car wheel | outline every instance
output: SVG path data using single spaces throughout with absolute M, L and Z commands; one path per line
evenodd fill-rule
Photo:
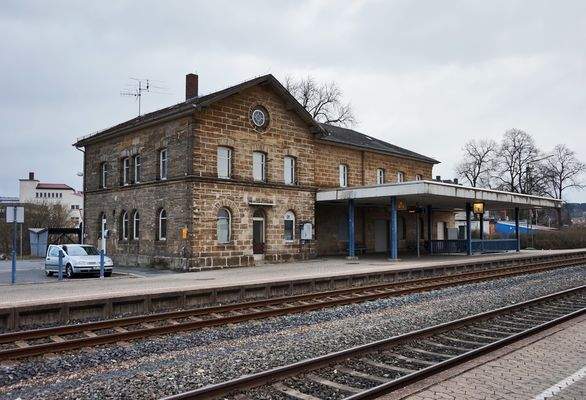
M 107 277 L 111 277 L 112 273 L 112 271 L 108 271 L 110 272 L 104 272 L 104 276 Z
M 74 274 L 72 266 L 69 264 L 67 264 L 66 267 L 66 276 L 68 279 L 72 279 L 74 276 Z
M 54 276 L 52 275 L 54 274 L 53 271 L 51 271 L 45 270 L 45 275 L 48 277 Z

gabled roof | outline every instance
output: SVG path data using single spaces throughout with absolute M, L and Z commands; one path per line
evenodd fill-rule
M 149 113 L 143 115 L 98 132 L 86 136 L 79 139 L 73 146 L 82 147 L 98 139 L 115 135 L 151 123 L 155 123 L 162 119 L 180 114 L 194 112 L 242 91 L 257 85 L 269 85 L 281 96 L 289 108 L 296 112 L 302 120 L 312 127 L 315 132 L 320 132 L 322 127 L 313 119 L 311 115 L 272 74 L 267 74 L 215 92 L 206 95 L 191 98 L 181 103 Z
M 354 130 L 337 126 L 326 124 L 320 124 L 327 134 L 320 136 L 320 139 L 334 143 L 358 147 L 384 153 L 414 159 L 425 162 L 436 164 L 441 163 L 434 159 L 406 149 L 372 137 Z
M 38 183 L 36 187 L 36 189 L 42 189 L 63 190 L 75 190 L 69 186 L 65 184 L 57 183 Z

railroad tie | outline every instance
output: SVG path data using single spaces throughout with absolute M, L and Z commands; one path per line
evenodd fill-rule
M 417 353 L 431 356 L 446 359 L 453 358 L 453 355 L 451 355 L 440 353 L 430 351 L 410 346 L 404 346 L 404 348 Z
M 98 336 L 97 334 L 91 331 L 84 331 L 83 333 L 86 337 L 93 338 Z
M 27 348 L 31 346 L 25 341 L 15 341 L 14 343 L 17 347 L 22 348 Z
M 391 352 L 385 352 L 385 354 L 403 361 L 409 362 L 410 363 L 423 365 L 430 366 L 435 365 L 438 363 L 430 361 L 411 358 L 397 353 Z
M 65 338 L 64 340 L 62 337 L 55 335 L 51 336 L 50 337 L 50 338 L 53 342 L 58 343 L 65 342 Z
M 344 367 L 340 365 L 334 367 L 336 370 L 348 375 L 367 380 L 380 383 L 384 383 L 388 382 L 388 379 L 354 370 L 350 368 Z
M 153 329 L 155 326 L 153 324 L 146 322 L 141 323 L 142 326 L 148 329 Z
M 439 335 L 439 336 L 447 340 L 452 341 L 468 344 L 478 347 L 484 346 L 488 343 L 468 340 L 457 338 L 443 334 Z
M 422 340 L 421 343 L 429 345 L 434 347 L 443 348 L 449 350 L 454 350 L 460 352 L 467 352 L 471 350 L 472 349 L 467 348 L 449 345 L 447 345 L 429 340 Z
M 167 322 L 171 325 L 178 325 L 180 324 L 177 320 L 173 319 L 167 319 L 166 322 Z
M 401 367 L 396 366 L 379 362 L 377 361 L 366 358 L 362 358 L 360 361 L 364 362 L 366 364 L 382 369 L 394 372 L 404 373 L 406 374 L 410 374 L 417 371 L 417 370 Z
M 278 391 L 296 399 L 303 400 L 320 400 L 319 398 L 303 393 L 295 389 L 289 387 L 281 383 L 276 383 L 271 386 Z
M 363 390 L 357 388 L 336 382 L 326 379 L 314 374 L 305 374 L 305 377 L 319 384 L 350 393 L 359 393 Z
M 124 328 L 119 326 L 114 326 L 116 327 L 111 328 L 115 331 L 119 333 L 127 333 L 128 331 L 128 330 Z

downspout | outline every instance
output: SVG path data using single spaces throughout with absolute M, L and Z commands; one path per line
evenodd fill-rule
M 86 168 L 85 151 L 75 146 L 75 148 L 79 151 L 83 153 L 83 181 L 82 185 L 83 197 L 82 223 L 81 242 L 81 244 L 84 244 L 85 240 L 86 220 L 85 221 L 86 215 L 86 211 L 85 213 L 86 207 Z

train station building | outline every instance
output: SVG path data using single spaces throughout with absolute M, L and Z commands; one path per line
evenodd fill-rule
M 397 259 L 401 254 L 458 253 L 519 249 L 518 238 L 490 241 L 482 237 L 473 241 L 469 223 L 466 239 L 453 238 L 454 212 L 465 210 L 468 223 L 476 211 L 498 209 L 516 210 L 517 220 L 520 208 L 559 208 L 562 202 L 552 199 L 466 187 L 434 181 L 432 170 L 437 160 L 350 129 L 318 123 L 272 75 L 261 76 L 217 92 L 199 95 L 197 74 L 186 76 L 186 98 L 184 102 L 133 119 L 79 139 L 75 146 L 84 150 L 84 234 L 86 242 L 104 247 L 108 255 L 121 265 L 158 265 L 187 270 L 256 265 L 264 261 L 279 262 L 322 256 L 358 257 L 364 254 L 376 254 L 383 258 Z

